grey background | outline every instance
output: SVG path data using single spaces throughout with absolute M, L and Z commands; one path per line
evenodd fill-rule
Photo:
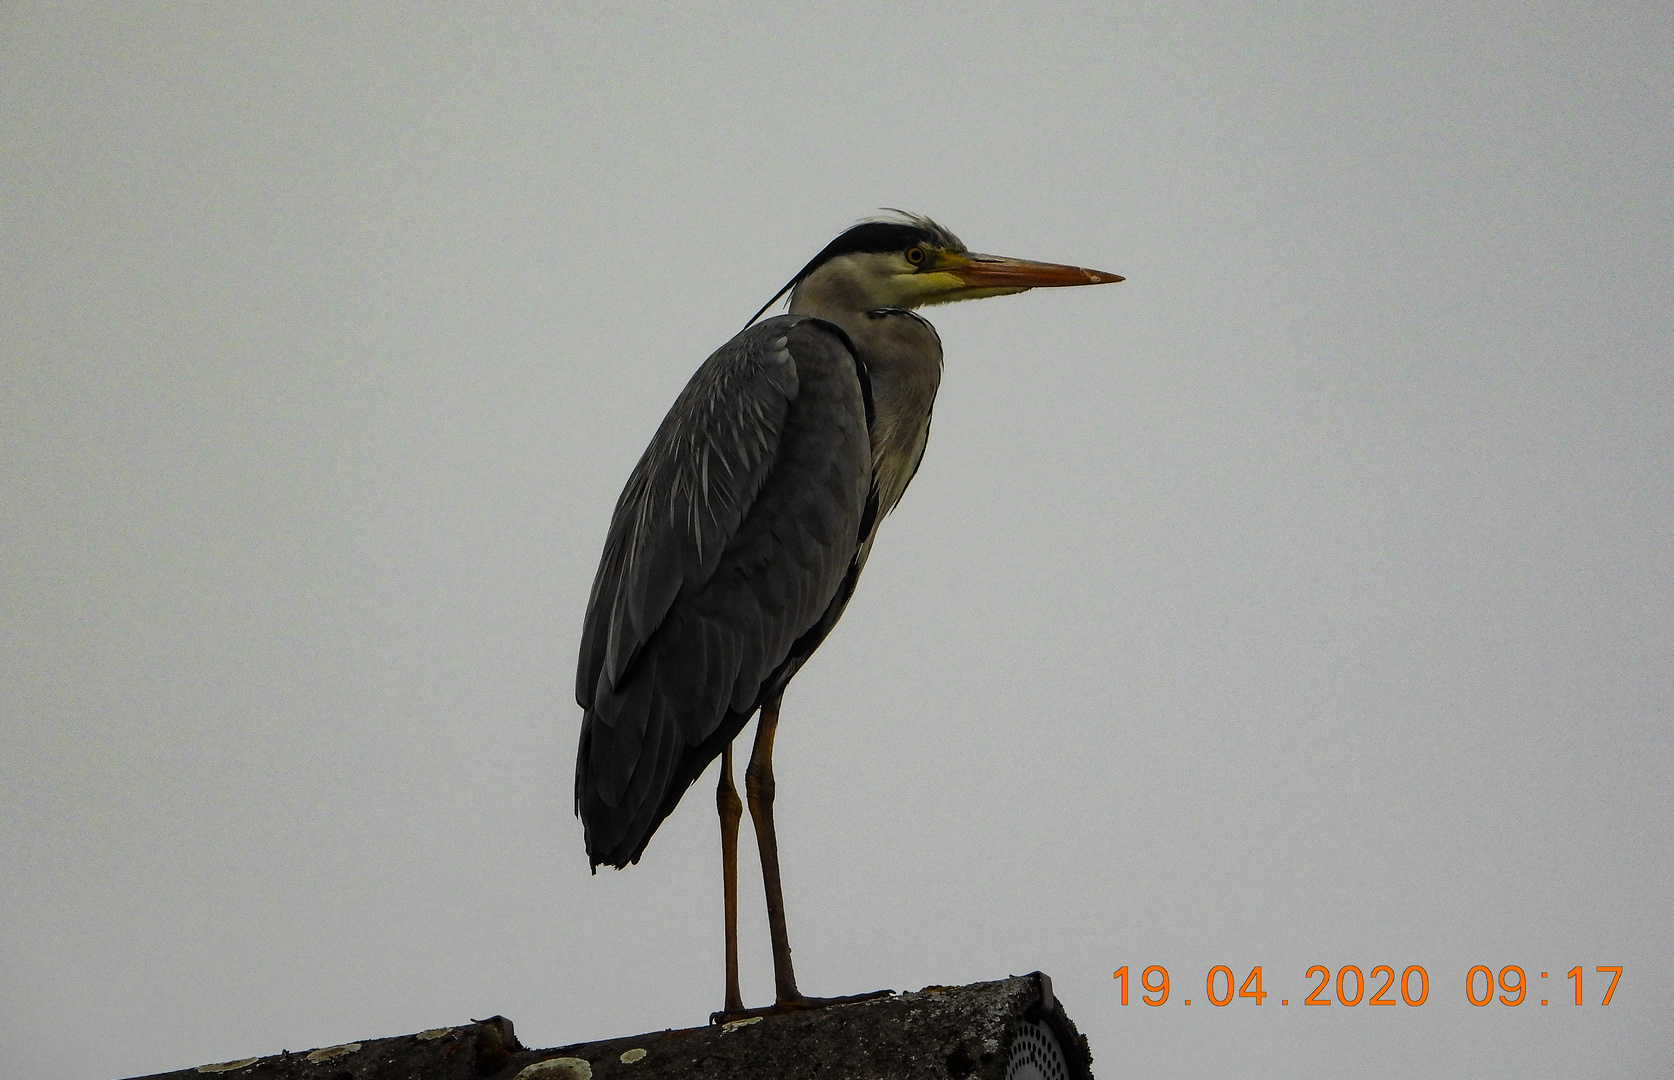
M 931 213 L 980 250 L 1095 266 L 1129 282 L 933 309 L 949 358 L 927 463 L 885 531 L 849 615 L 788 694 L 777 762 L 792 938 L 805 990 L 831 994 L 1048 971 L 1108 1076 L 1663 1076 L 1674 1056 L 1670 765 L 1674 659 L 1673 21 L 1665 4 L 1442 4 L 477 7 L 6 4 L 0 17 L 0 498 L 4 573 L 0 700 L 0 1075 L 111 1078 L 503 1014 L 536 1046 L 698 1023 L 721 1001 L 718 847 L 707 775 L 633 869 L 589 877 L 571 804 L 574 644 L 609 512 L 630 467 L 691 370 L 833 234 L 880 205 Z M 1300 1008 L 1308 965 L 1426 965 L 1426 1006 Z M 1548 1005 L 1470 1007 L 1463 976 L 1474 963 L 1549 971 Z M 1207 1006 L 1201 980 L 1211 964 L 1265 967 L 1266 1005 Z M 772 993 L 756 875 L 744 876 L 746 998 Z M 1175 992 L 1167 1007 L 1119 1006 L 1113 969 L 1168 964 Z M 1613 1005 L 1599 1009 L 1600 963 L 1627 966 Z M 1586 965 L 1588 1006 L 1565 1005 L 1573 965 Z

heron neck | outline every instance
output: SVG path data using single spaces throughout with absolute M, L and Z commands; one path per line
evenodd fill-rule
M 911 312 L 899 309 L 886 309 L 830 318 L 848 334 L 870 379 L 874 410 L 871 430 L 874 483 L 878 490 L 880 518 L 893 510 L 917 469 L 926 444 L 933 405 L 941 381 L 942 345 L 932 324 Z

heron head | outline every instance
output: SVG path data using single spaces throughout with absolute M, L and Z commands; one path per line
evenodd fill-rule
M 765 311 L 787 291 L 791 293 L 790 311 L 830 317 L 888 308 L 909 308 L 1016 293 L 1039 287 L 1059 287 L 1123 281 L 1121 276 L 1083 268 L 974 253 L 950 231 L 924 216 L 892 211 L 893 217 L 864 221 L 841 234 L 807 264 L 761 311 Z

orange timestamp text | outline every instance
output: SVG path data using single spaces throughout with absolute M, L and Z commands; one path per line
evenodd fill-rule
M 1333 970 L 1323 965 L 1308 967 L 1304 979 L 1318 981 L 1299 1003 L 1310 1006 L 1405 1005 L 1411 1007 L 1423 1006 L 1430 997 L 1430 976 L 1423 965 L 1408 965 L 1398 976 L 1391 965 L 1376 965 L 1368 972 L 1356 965 L 1345 965 Z M 1531 979 L 1522 965 L 1505 965 L 1497 973 L 1488 965 L 1475 965 L 1464 978 L 1465 997 L 1472 1006 L 1485 1007 L 1497 1001 L 1503 1006 L 1517 1006 L 1528 1000 Z M 1271 994 L 1263 988 L 1263 966 L 1254 966 L 1241 979 L 1225 964 L 1209 968 L 1204 982 L 1204 996 L 1212 1006 L 1225 1007 L 1242 998 L 1260 1006 Z M 1139 978 L 1140 998 L 1147 1006 L 1160 1007 L 1171 999 L 1171 981 L 1168 969 L 1161 964 L 1145 967 Z M 1612 976 L 1598 1004 L 1609 1005 L 1622 975 L 1623 966 L 1597 966 L 1595 972 Z M 1573 1003 L 1583 1005 L 1583 966 L 1577 965 L 1564 974 L 1573 984 Z M 1125 965 L 1112 973 L 1120 988 L 1120 1004 L 1130 1004 L 1130 969 Z M 1542 996 L 1538 1003 L 1546 1006 L 1553 999 Z M 1551 973 L 1541 970 L 1539 979 L 1547 979 Z M 1181 1003 L 1191 1005 L 1193 999 L 1182 996 Z M 1281 996 L 1280 1005 L 1290 1005 L 1290 999 Z

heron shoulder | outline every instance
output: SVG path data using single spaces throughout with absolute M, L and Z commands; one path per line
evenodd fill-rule
M 724 550 L 736 535 L 779 462 L 787 424 L 841 425 L 843 415 L 852 414 L 869 429 L 872 417 L 870 383 L 854 345 L 840 326 L 806 316 L 779 316 L 750 326 L 713 353 L 692 376 L 647 446 L 618 499 L 589 602 L 577 675 L 577 700 L 585 709 L 595 698 L 602 684 L 618 686 L 682 590 L 702 589 L 714 573 Z M 815 385 L 824 404 L 798 400 Z
M 776 347 L 785 350 L 787 356 L 802 362 L 833 362 L 841 358 L 853 367 L 869 428 L 875 418 L 875 405 L 870 370 L 863 351 L 847 328 L 837 321 L 819 315 L 785 314 L 754 323 L 734 338 L 725 349 L 738 347 L 747 334 L 751 339 L 777 343 Z

